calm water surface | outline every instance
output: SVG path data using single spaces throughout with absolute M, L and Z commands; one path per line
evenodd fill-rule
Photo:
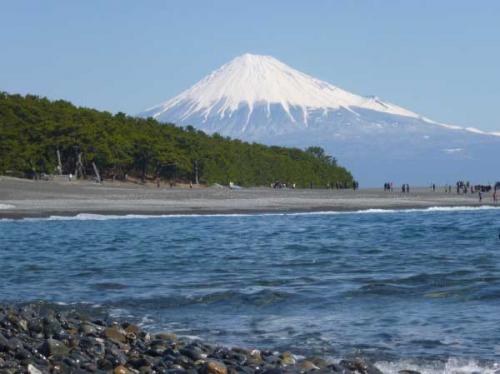
M 85 304 L 116 316 L 135 320 L 152 330 L 169 330 L 223 344 L 286 349 L 302 354 L 318 354 L 336 357 L 359 352 L 390 365 L 402 361 L 448 365 L 454 360 L 466 365 L 485 365 L 494 369 L 500 353 L 500 209 L 485 210 L 415 211 L 329 214 L 167 217 L 160 218 L 96 219 L 85 215 L 77 219 L 0 221 L 0 302 L 22 302 L 40 300 L 52 302 Z

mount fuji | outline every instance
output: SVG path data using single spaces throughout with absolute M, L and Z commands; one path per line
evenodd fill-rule
M 354 94 L 298 71 L 270 56 L 246 54 L 232 60 L 177 96 L 140 114 L 144 117 L 152 117 L 160 121 L 192 126 L 205 132 L 273 145 L 280 145 L 304 148 L 310 146 L 321 146 L 344 166 L 348 167 L 362 184 L 375 186 L 387 181 L 425 185 L 429 183 L 453 183 L 457 180 L 462 179 L 486 183 L 500 178 L 500 133 L 487 133 L 471 127 L 465 128 L 436 122 L 404 108 L 384 101 L 376 97 L 365 97 Z

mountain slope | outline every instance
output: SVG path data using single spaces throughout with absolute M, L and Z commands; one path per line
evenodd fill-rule
M 437 123 L 408 110 L 374 97 L 359 96 L 295 70 L 272 57 L 245 54 L 229 62 L 174 98 L 147 110 L 140 115 L 147 117 L 151 116 L 161 121 L 193 126 L 208 133 L 218 132 L 222 135 L 270 144 L 299 146 L 320 145 L 351 169 L 364 184 L 378 184 L 388 180 L 422 184 L 432 182 L 452 183 L 455 179 L 468 178 L 479 179 L 492 178 L 491 169 L 495 164 L 491 161 L 500 150 L 500 134 L 488 134 L 473 128 L 463 128 Z

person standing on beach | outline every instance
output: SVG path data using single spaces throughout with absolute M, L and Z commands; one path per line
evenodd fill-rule
M 479 201 L 480 202 L 482 202 L 482 193 L 480 189 L 478 193 Z

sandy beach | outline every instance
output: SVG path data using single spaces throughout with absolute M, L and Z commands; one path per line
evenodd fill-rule
M 412 188 L 410 194 L 402 194 L 398 188 L 393 192 L 385 192 L 381 189 L 342 190 L 312 189 L 296 189 L 246 188 L 235 190 L 223 187 L 171 188 L 167 185 L 163 185 L 159 188 L 153 185 L 139 185 L 130 183 L 106 182 L 101 185 L 87 181 L 76 182 L 58 181 L 36 181 L 6 177 L 0 177 L 0 218 L 46 217 L 57 215 L 75 215 L 81 213 L 120 215 L 130 214 L 153 215 L 176 214 L 253 213 L 271 212 L 350 211 L 370 209 L 397 209 L 466 206 L 492 205 L 492 197 L 485 193 L 481 204 L 476 194 L 460 195 L 453 193 L 445 193 L 443 188 L 439 188 L 434 192 L 429 188 Z

